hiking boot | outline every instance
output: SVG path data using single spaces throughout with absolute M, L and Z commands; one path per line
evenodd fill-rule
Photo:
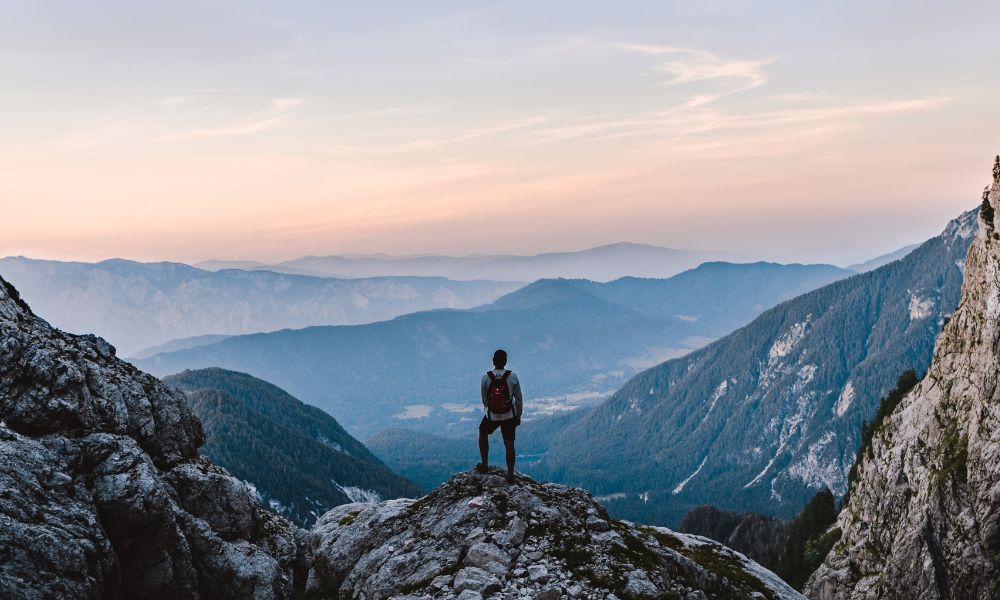
M 488 466 L 481 463 L 480 463 L 476 465 L 475 469 L 478 473 L 485 474 L 489 472 L 489 470 Z

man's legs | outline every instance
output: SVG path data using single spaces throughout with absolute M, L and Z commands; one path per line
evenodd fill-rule
M 508 474 L 508 481 L 513 483 L 515 460 L 515 447 L 513 439 L 504 439 L 504 443 L 506 452 L 506 462 Z
M 481 462 L 477 465 L 476 469 L 481 473 L 486 473 L 488 469 L 489 459 L 489 445 L 488 436 L 499 427 L 499 423 L 491 422 L 485 415 L 479 426 L 479 446 L 481 458 Z
M 481 430 L 479 431 L 479 448 L 481 457 L 481 461 L 480 463 L 484 469 L 488 467 L 489 453 L 489 447 L 488 434 Z

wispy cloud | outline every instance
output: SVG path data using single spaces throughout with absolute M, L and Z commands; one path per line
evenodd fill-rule
M 289 119 L 291 111 L 305 103 L 305 98 L 293 97 L 278 97 L 271 100 L 270 105 L 267 109 L 257 112 L 245 121 L 221 126 L 193 128 L 178 132 L 162 135 L 156 140 L 165 142 L 224 137 L 239 137 L 252 135 L 272 130 Z
M 772 58 L 754 60 L 725 58 L 716 53 L 700 49 L 644 44 L 617 44 L 618 48 L 632 52 L 661 56 L 673 56 L 672 59 L 657 65 L 656 69 L 670 76 L 662 85 L 674 86 L 686 84 L 702 84 L 711 83 L 715 85 L 710 91 L 695 94 L 680 108 L 693 108 L 714 102 L 724 97 L 756 88 L 768 83 L 765 68 L 778 59 Z
M 685 105 L 682 110 L 672 109 L 625 118 L 594 119 L 577 123 L 538 129 L 529 143 L 556 143 L 575 139 L 596 141 L 631 138 L 650 138 L 680 143 L 679 139 L 723 131 L 750 130 L 783 131 L 787 136 L 789 128 L 805 126 L 822 126 L 842 129 L 858 125 L 862 119 L 885 115 L 892 115 L 932 110 L 942 107 L 953 99 L 948 97 L 928 97 L 797 108 L 781 108 L 770 110 L 736 113 L 714 108 Z

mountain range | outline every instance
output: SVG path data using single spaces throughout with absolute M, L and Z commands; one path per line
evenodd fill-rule
M 270 264 L 253 261 L 233 261 L 215 260 L 196 263 L 198 267 L 211 270 L 226 268 L 247 269 L 263 269 L 281 272 L 342 277 L 411 276 L 441 276 L 456 280 L 531 281 L 546 278 L 579 278 L 597 281 L 608 281 L 628 276 L 655 278 L 666 278 L 709 261 L 745 261 L 746 257 L 728 252 L 690 250 L 631 243 L 617 243 L 579 251 L 553 252 L 531 255 L 496 254 L 459 256 L 421 255 L 399 256 L 384 254 L 356 254 L 311 256 Z
M 239 478 L 252 484 L 261 500 L 276 512 L 303 526 L 311 526 L 317 517 L 338 505 L 420 495 L 420 487 L 392 472 L 361 443 L 348 434 L 334 419 L 316 407 L 305 405 L 278 387 L 245 374 L 216 369 L 183 372 L 164 379 L 164 383 L 184 390 L 193 413 L 201 420 L 205 433 L 204 455 Z
M 673 523 L 692 506 L 709 502 L 727 510 L 752 511 L 788 519 L 818 490 L 825 486 L 840 496 L 846 491 L 846 477 L 859 443 L 861 422 L 872 418 L 880 398 L 895 385 L 899 375 L 907 370 L 926 371 L 941 324 L 958 305 L 965 257 L 977 228 L 976 212 L 969 212 L 950 223 L 942 233 L 895 262 L 807 293 L 770 309 L 745 327 L 699 350 L 639 373 L 599 406 L 576 419 L 556 435 L 538 468 L 554 480 L 587 487 L 596 493 L 615 496 L 608 506 L 621 515 L 648 522 Z M 581 453 L 580 440 L 589 440 Z
M 0 258 L 0 273 L 17 287 L 38 313 L 56 326 L 71 331 L 92 331 L 113 343 L 122 355 L 144 354 L 142 350 L 178 339 L 209 334 L 233 335 L 317 325 L 355 324 L 373 322 L 424 309 L 473 307 L 491 301 L 521 286 L 517 283 L 488 281 L 452 281 L 439 277 L 387 277 L 349 280 L 231 269 L 212 272 L 177 263 L 142 263 L 118 259 L 94 263 L 47 261 L 16 257 Z
M 541 280 L 475 309 L 426 311 L 362 326 L 318 327 L 228 338 L 216 343 L 155 355 L 135 363 L 161 376 L 186 369 L 214 366 L 245 372 L 281 386 L 300 399 L 328 411 L 354 434 L 364 437 L 388 427 L 405 425 L 431 432 L 461 431 L 479 412 L 478 382 L 497 346 L 509 349 L 512 365 L 524 382 L 532 418 L 590 404 L 617 388 L 634 373 L 667 357 L 685 353 L 755 317 L 762 309 L 801 292 L 851 274 L 827 265 L 724 264 L 708 263 L 668 281 L 628 278 L 603 284 L 574 280 Z
M 701 504 L 713 504 L 733 512 L 749 511 L 789 519 L 820 489 L 827 486 L 839 496 L 846 491 L 847 474 L 859 443 L 862 422 L 872 419 L 879 401 L 907 369 L 926 370 L 941 323 L 957 305 L 963 276 L 962 263 L 976 228 L 975 214 L 968 212 L 946 226 L 945 231 L 892 264 L 815 289 L 768 310 L 746 326 L 697 351 L 642 371 L 597 407 L 529 424 L 519 434 L 520 465 L 535 476 L 583 486 L 599 495 L 614 514 L 639 521 L 675 525 L 687 511 Z M 399 432 L 369 437 L 368 447 L 397 471 L 427 487 L 438 484 L 474 443 L 474 431 L 454 442 L 430 433 L 420 437 Z
M 564 593 L 577 597 L 737 597 L 798 600 L 802 597 L 764 567 L 717 543 L 659 528 L 642 527 L 614 520 L 587 492 L 519 477 L 516 486 L 494 473 L 464 472 L 423 498 L 336 506 L 306 532 L 257 503 L 256 490 L 197 452 L 205 436 L 184 394 L 115 357 L 115 348 L 97 336 L 64 334 L 33 313 L 11 284 L 0 278 L 0 499 L 0 596 L 7 598 L 253 598 L 270 599 L 363 597 L 378 600 L 439 596 L 467 599 L 497 594 L 557 598 Z M 186 376 L 202 400 L 257 409 L 255 414 L 226 413 L 319 430 L 331 424 L 259 382 L 216 371 Z M 277 472 L 277 478 L 301 476 L 301 472 Z M 210 383 L 228 391 L 200 387 Z

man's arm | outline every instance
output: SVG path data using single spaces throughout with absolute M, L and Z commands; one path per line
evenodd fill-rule
M 516 416 L 520 418 L 523 413 L 523 400 L 521 388 L 519 380 L 514 374 L 511 389 L 511 393 L 514 400 L 514 408 Z
M 484 407 L 488 406 L 487 396 L 488 384 L 488 375 L 484 374 L 481 383 L 481 401 Z

